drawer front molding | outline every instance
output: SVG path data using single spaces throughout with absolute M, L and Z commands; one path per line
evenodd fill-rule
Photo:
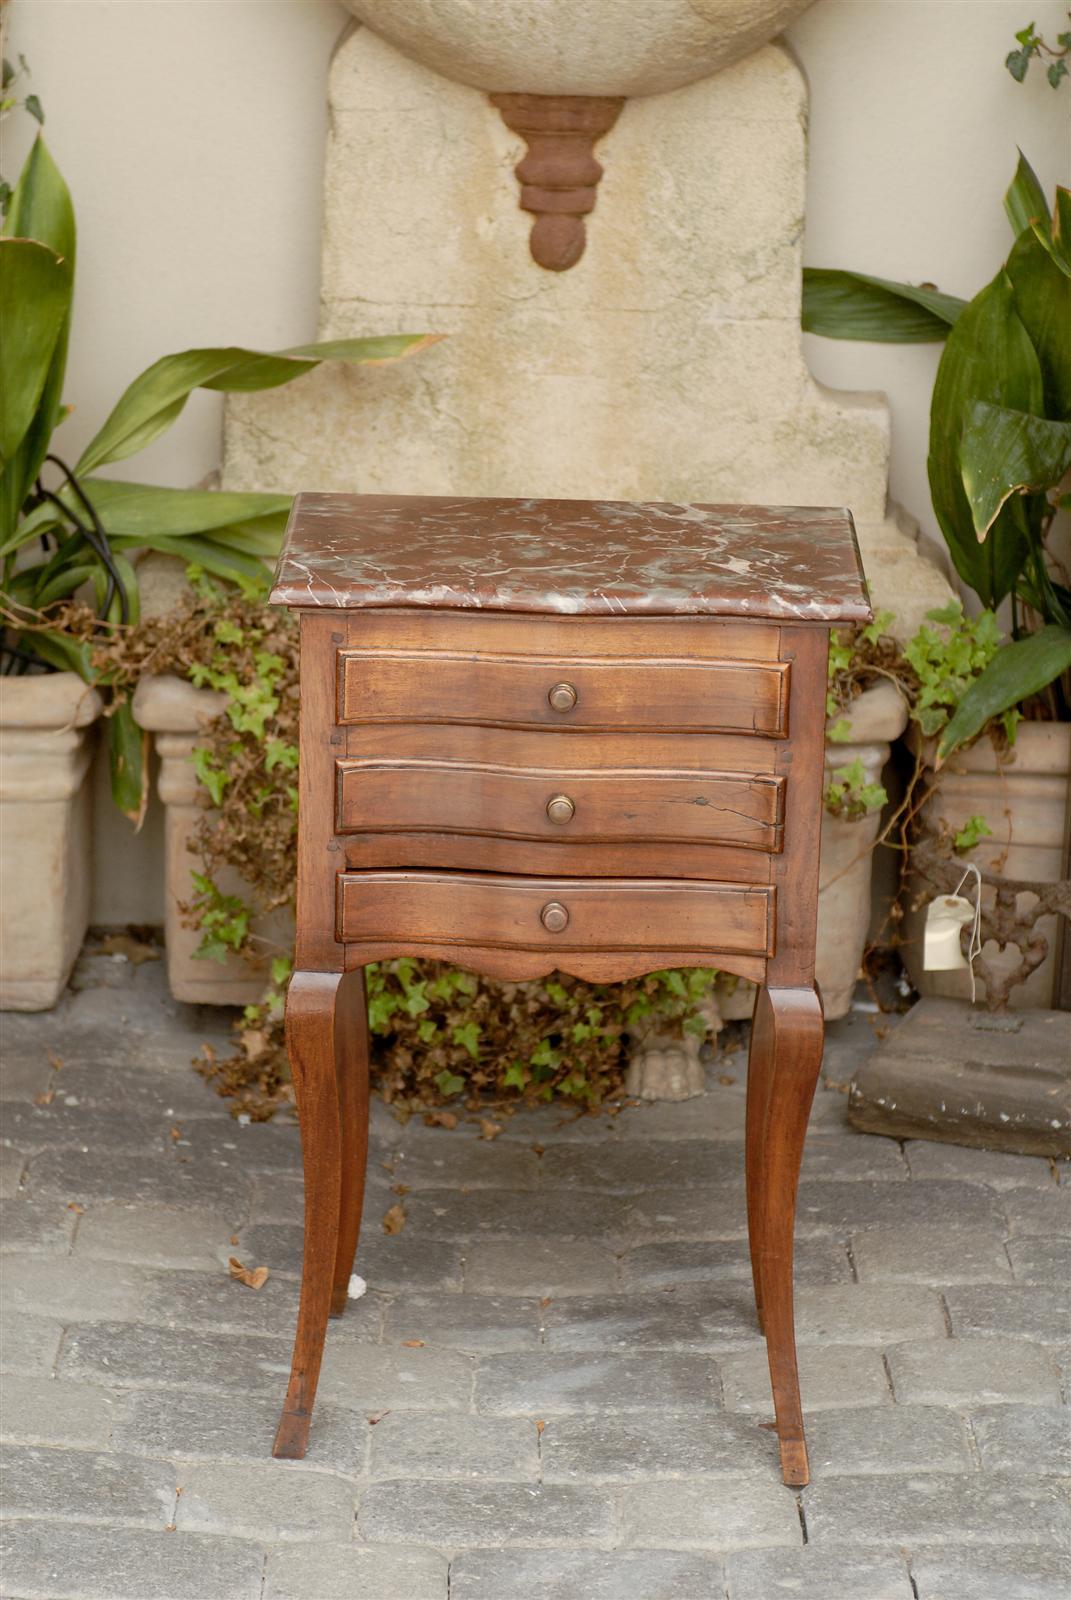
M 526 656 L 348 650 L 339 651 L 339 723 L 409 722 L 458 723 L 541 728 L 618 729 L 742 732 L 776 739 L 786 736 L 790 668 L 786 662 L 565 657 L 539 660 Z
M 338 762 L 338 827 L 341 832 L 435 832 L 591 843 L 602 841 L 714 842 L 776 853 L 782 845 L 785 778 L 767 775 L 656 769 L 565 770 L 558 768 L 515 768 L 489 764 L 446 761 L 389 762 L 342 760 Z
M 772 953 L 774 889 L 766 886 L 642 879 L 528 878 L 477 874 L 400 871 L 343 873 L 338 878 L 338 936 L 344 944 L 475 947 L 533 951 L 639 951 L 672 950 L 764 956 Z

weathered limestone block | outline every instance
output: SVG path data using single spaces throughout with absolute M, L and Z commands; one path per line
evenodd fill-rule
M 366 28 L 344 41 L 332 65 L 323 254 L 322 337 L 427 330 L 447 339 L 407 362 L 378 369 L 321 368 L 287 389 L 227 398 L 225 487 L 849 505 L 857 519 L 876 604 L 900 612 L 903 597 L 925 589 L 918 613 L 948 597 L 947 586 L 886 507 L 890 417 L 882 396 L 834 392 L 815 382 L 803 360 L 799 320 L 806 149 L 806 92 L 800 69 L 781 46 L 770 45 L 716 75 L 663 94 L 630 100 L 595 154 L 605 168 L 583 258 L 566 273 L 548 273 L 532 262 L 513 169 L 524 150 L 484 94 L 407 58 Z
M 85 781 L 91 757 L 90 728 L 104 709 L 99 695 L 72 672 L 3 678 L 0 699 L 0 873 L 3 889 L 0 899 L 0 1009 L 43 1010 L 56 1004 L 84 938 L 88 919 L 90 887 L 91 790 Z
M 165 808 L 165 933 L 169 984 L 174 998 L 190 1002 L 237 1005 L 257 1002 L 266 987 L 271 954 L 289 952 L 292 942 L 292 921 L 284 911 L 275 912 L 254 922 L 254 934 L 263 940 L 264 960 L 256 965 L 232 953 L 222 963 L 195 956 L 202 936 L 184 922 L 181 906 L 193 897 L 192 874 L 199 870 L 198 858 L 188 847 L 204 811 L 204 793 L 193 766 L 192 753 L 200 741 L 206 724 L 222 710 L 227 698 L 220 692 L 198 688 L 174 676 L 163 675 L 142 679 L 135 692 L 134 715 L 140 726 L 152 732 L 160 760 L 158 791 Z M 222 893 L 248 895 L 248 888 L 236 873 L 223 872 L 215 878 Z

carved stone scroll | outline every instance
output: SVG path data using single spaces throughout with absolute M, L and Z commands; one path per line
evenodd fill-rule
M 604 170 L 593 154 L 594 143 L 611 129 L 625 104 L 624 98 L 513 93 L 492 94 L 490 98 L 509 129 L 524 138 L 528 151 L 514 170 L 521 185 L 520 207 L 536 216 L 529 236 L 532 259 L 547 270 L 558 272 L 571 268 L 582 256 L 586 243 L 584 217 L 595 208 L 596 190 Z

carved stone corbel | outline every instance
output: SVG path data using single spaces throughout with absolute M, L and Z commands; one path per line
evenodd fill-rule
M 520 206 L 535 216 L 529 239 L 532 257 L 540 267 L 557 272 L 569 269 L 582 257 L 586 242 L 584 217 L 595 208 L 597 186 L 604 170 L 593 154 L 593 144 L 611 130 L 625 103 L 624 97 L 609 97 L 500 93 L 489 96 L 509 129 L 524 138 L 528 151 L 514 169 L 521 186 Z

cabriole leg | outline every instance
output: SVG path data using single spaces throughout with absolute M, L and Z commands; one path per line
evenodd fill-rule
M 343 1182 L 343 1138 L 341 1105 L 345 1102 L 348 1114 L 361 1103 L 360 1083 L 367 1070 L 354 1062 L 354 1046 L 361 1035 L 355 1019 L 356 999 L 363 999 L 362 975 L 298 971 L 292 977 L 286 1001 L 286 1036 L 300 1120 L 305 1188 L 305 1227 L 301 1297 L 290 1380 L 273 1450 L 274 1456 L 293 1460 L 304 1458 L 322 1358 L 327 1321 L 344 1252 L 355 1242 L 360 1199 L 354 1200 L 355 1174 L 349 1173 Z M 345 1248 L 341 1243 L 343 1227 L 347 1230 Z M 347 1278 L 352 1257 L 346 1257 Z
M 761 1138 L 748 1132 L 748 1161 L 759 1160 L 758 1175 L 749 1178 L 749 1210 L 755 1214 L 757 1227 L 757 1269 L 784 1483 L 799 1488 L 810 1480 L 799 1390 L 793 1303 L 793 1250 L 797 1187 L 807 1125 L 821 1063 L 823 1044 L 823 1016 L 818 992 L 812 987 L 762 988 L 756 1003 L 749 1067 L 767 1085 Z M 756 1246 L 754 1226 L 751 1248 Z

